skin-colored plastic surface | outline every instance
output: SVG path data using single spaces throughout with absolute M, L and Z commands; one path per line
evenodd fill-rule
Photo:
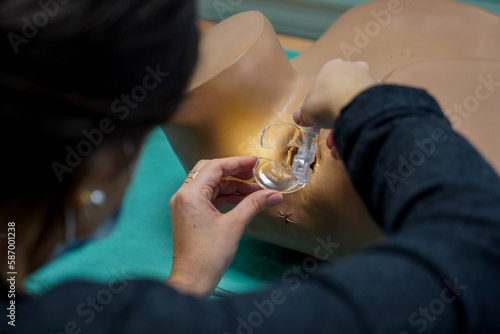
M 200 46 L 200 59 L 184 103 L 170 124 L 164 128 L 170 143 L 187 171 L 199 160 L 241 155 L 254 155 L 272 158 L 287 152 L 271 152 L 259 146 L 260 131 L 269 123 L 275 121 L 292 122 L 292 113 L 304 100 L 320 67 L 331 58 L 349 59 L 339 46 L 349 43 L 361 51 L 350 56 L 351 60 L 367 61 L 376 76 L 381 79 L 433 88 L 440 101 L 464 101 L 474 84 L 455 90 L 456 79 L 475 77 L 479 65 L 488 79 L 488 65 L 498 69 L 498 62 L 464 59 L 449 62 L 442 60 L 428 63 L 419 61 L 446 57 L 500 59 L 500 17 L 476 7 L 446 0 L 394 1 L 375 1 L 356 7 L 337 20 L 325 34 L 312 48 L 290 62 L 278 42 L 271 24 L 260 12 L 248 12 L 236 15 L 220 23 L 203 35 Z M 327 131 L 321 131 L 314 176 L 306 187 L 298 192 L 286 195 L 283 203 L 265 211 L 255 218 L 247 229 L 247 234 L 253 237 L 329 260 L 351 253 L 382 238 L 382 234 L 371 218 L 352 186 L 342 162 L 333 160 L 325 143 Z M 485 139 L 477 140 L 480 149 L 488 139 L 483 130 L 492 131 L 489 123 L 488 104 L 481 101 L 481 112 L 476 113 L 481 120 L 473 122 L 480 128 L 461 125 L 472 140 L 480 133 Z M 357 27 L 372 29 L 369 43 L 363 47 L 356 38 Z M 325 252 L 322 245 L 331 242 L 330 252 Z M 422 67 L 412 71 L 411 64 L 415 63 Z M 425 70 L 428 77 L 415 75 Z M 471 116 L 463 120 L 463 124 L 473 120 Z M 381 27 L 376 35 L 375 22 Z M 448 80 L 442 79 L 452 73 Z
M 323 64 L 332 59 L 337 58 L 354 61 L 364 61 L 368 63 L 374 75 L 381 79 L 397 68 L 418 61 L 426 59 L 450 57 L 462 57 L 496 59 L 500 59 L 500 20 L 498 15 L 478 7 L 450 0 L 378 0 L 365 3 L 351 9 L 336 20 L 320 39 L 311 47 L 292 61 L 294 68 L 301 73 L 317 73 Z
M 424 88 L 437 99 L 455 130 L 465 137 L 486 159 L 500 175 L 500 134 L 499 130 L 500 122 L 500 61 L 472 58 L 443 58 L 422 61 L 405 66 L 397 70 L 387 79 L 388 83 L 400 84 Z

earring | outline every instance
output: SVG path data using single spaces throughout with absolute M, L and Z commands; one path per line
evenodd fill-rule
M 97 189 L 92 191 L 86 190 L 82 191 L 79 196 L 83 207 L 81 212 L 83 216 L 86 220 L 93 220 L 96 216 L 99 209 L 105 203 L 106 199 L 105 193 L 101 190 Z

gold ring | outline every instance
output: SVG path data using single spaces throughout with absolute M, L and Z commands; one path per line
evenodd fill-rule
M 200 172 L 190 171 L 189 171 L 185 180 L 184 181 L 185 183 L 189 183 L 188 179 L 187 181 L 188 178 L 195 179 L 195 178 L 199 173 Z M 193 175 L 190 175 L 191 174 Z

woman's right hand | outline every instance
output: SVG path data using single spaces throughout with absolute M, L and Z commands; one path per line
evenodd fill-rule
M 361 93 L 371 87 L 380 83 L 370 72 L 368 65 L 364 62 L 351 62 L 335 59 L 325 64 L 320 71 L 311 90 L 305 100 L 301 108 L 295 111 L 293 118 L 298 125 L 305 126 L 315 126 L 323 128 L 331 129 L 334 123 L 344 108 L 351 103 L 351 101 Z M 334 144 L 332 133 L 327 136 L 327 145 L 335 159 L 340 159 Z
M 380 82 L 371 75 L 368 65 L 364 62 L 351 62 L 335 59 L 325 64 L 321 69 L 310 92 L 306 98 L 301 109 L 294 114 L 294 119 L 299 125 L 306 126 L 319 126 L 323 128 L 331 129 L 335 120 L 339 117 L 342 110 L 358 95 L 369 88 Z

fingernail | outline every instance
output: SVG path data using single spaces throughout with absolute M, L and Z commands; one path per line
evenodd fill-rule
M 301 119 L 300 120 L 300 115 L 302 108 L 303 107 L 300 107 L 294 111 L 293 115 L 293 119 L 296 123 L 300 123 Z
M 283 198 L 283 195 L 280 193 L 275 193 L 267 197 L 267 202 L 268 206 L 273 206 L 278 204 L 282 202 Z

